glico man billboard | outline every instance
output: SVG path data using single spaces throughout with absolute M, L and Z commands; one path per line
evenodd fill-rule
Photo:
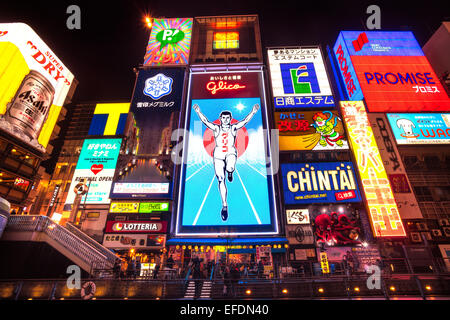
M 63 105 L 74 80 L 74 76 L 44 42 L 28 25 L 21 23 L 6 23 L 0 25 L 0 125 L 1 129 L 23 141 L 41 152 L 45 151 Z
M 348 96 L 348 100 L 354 101 L 365 100 L 369 112 L 411 112 L 434 111 L 448 111 L 450 107 L 450 101 L 445 90 L 434 72 L 412 32 L 356 31 L 341 31 L 333 48 L 338 71 L 342 80 Z
M 154 19 L 144 59 L 144 65 L 158 66 L 159 65 L 187 65 L 189 61 L 190 46 L 192 34 L 193 18 L 172 18 L 170 19 Z
M 319 47 L 293 47 L 291 48 L 269 49 L 268 52 L 270 71 L 275 108 L 316 107 L 334 107 L 335 103 L 332 94 L 321 51 Z
M 136 147 L 133 152 L 138 158 L 134 167 L 118 177 L 112 186 L 111 198 L 131 198 L 135 199 L 168 198 L 172 198 L 172 180 L 174 168 L 173 163 L 170 158 L 171 136 L 173 131 L 178 128 L 180 108 L 181 104 L 185 70 L 181 68 L 154 68 L 140 70 L 137 79 L 131 104 L 130 111 L 134 115 L 136 130 Z
M 183 157 L 176 229 L 176 235 L 261 234 L 278 234 L 278 227 L 274 195 L 274 189 L 269 140 L 265 132 L 268 128 L 266 105 L 263 88 L 263 71 L 235 71 L 237 72 L 201 73 L 192 73 L 190 80 L 190 96 L 186 113 L 185 127 L 188 132 L 188 136 L 183 147 Z

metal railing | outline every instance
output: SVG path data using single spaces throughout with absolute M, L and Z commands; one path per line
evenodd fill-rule
M 65 248 L 71 253 L 83 261 L 90 266 L 89 274 L 94 269 L 98 268 L 103 269 L 112 268 L 115 260 L 115 255 L 107 249 L 98 245 L 94 246 L 90 241 L 86 241 L 84 237 L 80 237 L 80 232 L 76 234 L 61 226 L 55 223 L 46 216 L 36 215 L 38 216 L 10 216 L 7 226 L 6 231 L 18 231 L 41 232 L 45 234 L 50 238 Z
M 211 299 L 331 299 L 398 299 L 412 297 L 419 299 L 424 299 L 440 297 L 446 299 L 450 299 L 450 276 L 414 274 L 404 274 L 379 277 L 378 283 L 373 283 L 368 279 L 369 275 L 351 276 L 336 276 L 329 278 L 322 278 L 310 277 L 299 279 L 241 279 L 234 281 L 225 281 L 221 279 L 213 279 L 211 289 Z M 96 290 L 94 297 L 100 299 L 183 299 L 185 295 L 186 283 L 184 279 L 169 280 L 140 279 L 132 280 L 94 279 L 82 279 L 82 285 L 89 281 L 95 282 Z M 45 280 L 0 280 L 0 299 L 11 300 L 42 299 L 48 300 L 61 299 L 81 299 L 81 289 L 68 289 L 66 280 L 56 279 L 49 279 Z M 198 282 L 202 287 L 204 282 L 210 282 L 210 279 L 189 279 Z

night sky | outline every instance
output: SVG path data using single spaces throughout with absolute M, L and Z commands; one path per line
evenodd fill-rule
M 99 102 L 131 100 L 135 77 L 132 68 L 142 63 L 150 31 L 144 25 L 143 17 L 147 13 L 154 17 L 185 17 L 252 14 L 259 14 L 263 47 L 290 45 L 310 45 L 321 44 L 323 48 L 334 43 L 340 30 L 364 30 L 367 18 L 366 9 L 371 4 L 379 5 L 381 9 L 381 30 L 412 30 L 422 47 L 444 20 L 450 20 L 450 11 L 443 0 L 411 1 L 328 1 L 307 0 L 287 1 L 283 0 L 269 1 L 218 0 L 214 1 L 173 1 L 167 0 L 91 1 L 32 1 L 12 0 L 3 2 L 0 12 L 0 22 L 23 22 L 31 26 L 70 70 L 80 82 L 74 97 L 74 102 Z M 68 30 L 65 22 L 69 16 L 66 12 L 67 6 L 77 4 L 81 9 L 81 30 Z

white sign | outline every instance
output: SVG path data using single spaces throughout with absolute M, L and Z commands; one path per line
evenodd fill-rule
M 335 105 L 332 95 L 331 89 L 322 56 L 321 48 L 317 47 L 308 48 L 300 47 L 294 48 L 268 49 L 268 55 L 273 94 L 275 101 L 275 107 L 323 107 Z
M 310 220 L 309 213 L 308 209 L 295 209 L 291 210 L 286 210 L 287 223 L 290 224 L 310 224 Z
M 113 193 L 118 193 L 131 194 L 135 193 L 154 194 L 164 194 L 169 193 L 169 183 L 115 183 L 114 186 Z

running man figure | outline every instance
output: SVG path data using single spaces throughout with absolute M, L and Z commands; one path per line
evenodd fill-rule
M 210 129 L 214 132 L 215 144 L 213 155 L 214 168 L 219 187 L 222 203 L 221 218 L 225 222 L 228 218 L 227 189 L 225 179 L 225 172 L 227 172 L 229 182 L 232 182 L 237 158 L 237 151 L 235 147 L 235 143 L 238 130 L 242 128 L 249 122 L 259 109 L 259 105 L 255 104 L 251 112 L 246 116 L 244 120 L 231 124 L 232 119 L 232 113 L 229 111 L 222 111 L 219 117 L 220 125 L 210 122 L 201 112 L 199 107 L 196 103 L 193 108 L 198 115 L 201 121 Z

